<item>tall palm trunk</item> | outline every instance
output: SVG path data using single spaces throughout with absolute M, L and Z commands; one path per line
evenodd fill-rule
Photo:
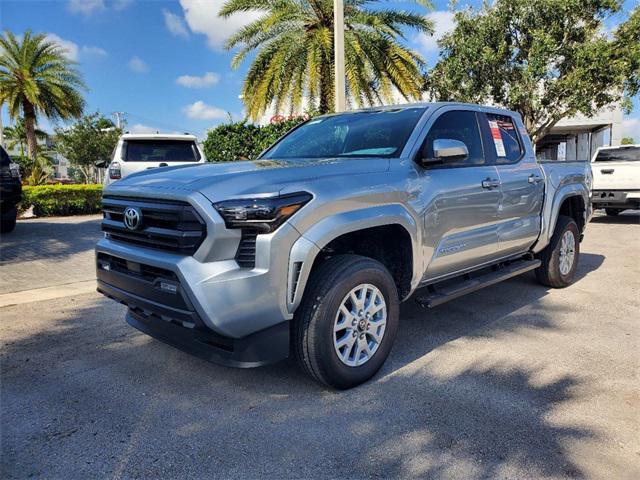
M 333 48 L 325 58 L 321 68 L 320 87 L 319 110 L 319 114 L 323 114 L 331 112 L 334 110 L 334 69 Z
M 36 117 L 34 106 L 29 102 L 25 100 L 23 106 L 25 125 L 25 131 L 27 142 L 27 152 L 30 159 L 34 161 L 37 159 L 37 140 L 35 132 Z

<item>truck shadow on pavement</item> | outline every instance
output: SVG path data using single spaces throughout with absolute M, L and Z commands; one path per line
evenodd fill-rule
M 632 212 L 623 212 L 617 216 L 613 216 L 599 215 L 592 217 L 590 223 L 610 224 L 631 225 L 640 225 L 640 215 L 637 210 Z
M 54 261 L 63 260 L 72 255 L 93 250 L 97 241 L 103 236 L 100 227 L 101 218 L 88 217 L 71 217 L 52 221 L 45 219 L 19 221 L 14 232 L 0 236 L 0 264 L 38 260 Z
M 569 308 L 544 306 L 540 302 L 549 290 L 536 284 L 532 276 L 523 276 L 427 311 L 409 301 L 401 308 L 401 322 L 395 348 L 384 367 L 373 380 L 352 390 L 340 392 L 327 391 L 304 376 L 291 359 L 273 366 L 250 370 L 229 369 L 201 361 L 134 331 L 123 321 L 124 307 L 96 297 L 88 307 L 57 310 L 58 319 L 37 332 L 3 343 L 2 434 L 2 468 L 5 478 L 37 475 L 72 478 L 94 477 L 353 478 L 400 478 L 587 477 L 568 452 L 570 443 L 597 439 L 597 433 L 588 427 L 554 423 L 552 415 L 569 401 L 579 401 L 587 379 L 572 375 L 561 375 L 541 381 L 544 362 L 525 363 L 504 359 L 442 366 L 437 359 L 449 349 L 467 349 L 495 337 L 519 334 L 519 338 L 564 329 L 561 318 Z M 578 280 L 596 270 L 604 260 L 602 255 L 582 254 Z

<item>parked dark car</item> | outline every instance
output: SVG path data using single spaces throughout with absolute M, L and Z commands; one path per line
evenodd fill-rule
M 22 190 L 19 166 L 11 161 L 6 151 L 0 145 L 0 211 L 1 215 L 0 228 L 0 232 L 4 234 L 13 231 L 16 225 L 17 213 L 17 206 L 20 200 Z

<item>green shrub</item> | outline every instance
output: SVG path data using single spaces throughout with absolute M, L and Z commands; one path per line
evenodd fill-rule
M 206 157 L 210 162 L 225 162 L 255 159 L 260 153 L 288 131 L 307 119 L 305 117 L 296 117 L 260 126 L 248 123 L 246 121 L 229 123 L 220 125 L 208 131 L 206 139 L 203 144 Z
M 22 202 L 21 209 L 25 210 L 32 206 L 34 215 L 39 216 L 63 216 L 85 214 L 99 213 L 101 209 L 102 185 L 96 184 L 79 184 L 77 185 L 55 185 L 23 186 Z

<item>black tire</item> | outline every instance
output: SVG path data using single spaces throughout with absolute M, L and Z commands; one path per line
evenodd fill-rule
M 622 209 L 610 208 L 605 208 L 605 212 L 607 216 L 617 216 L 623 211 Z
M 579 260 L 579 243 L 580 233 L 576 222 L 570 217 L 561 215 L 558 219 L 553 235 L 549 244 L 543 251 L 538 254 L 538 259 L 542 260 L 542 265 L 534 271 L 539 282 L 546 286 L 554 288 L 565 288 L 573 283 Z M 569 230 L 573 233 L 574 243 L 574 259 L 569 271 L 564 275 L 560 269 L 560 252 L 562 236 Z
M 397 289 L 392 277 L 386 268 L 379 262 L 369 258 L 355 255 L 340 255 L 327 260 L 314 271 L 306 287 L 303 300 L 295 315 L 293 327 L 293 349 L 302 368 L 318 382 L 337 389 L 347 389 L 358 385 L 370 379 L 380 368 L 390 353 L 397 331 L 399 320 L 399 302 Z M 334 346 L 334 324 L 338 310 L 347 294 L 360 284 L 372 284 L 378 289 L 384 298 L 387 308 L 387 321 L 384 333 L 377 349 L 366 363 L 359 366 L 348 366 L 340 360 Z
M 2 213 L 0 219 L 0 233 L 6 234 L 11 232 L 15 229 L 17 218 L 17 209 L 14 207 Z

